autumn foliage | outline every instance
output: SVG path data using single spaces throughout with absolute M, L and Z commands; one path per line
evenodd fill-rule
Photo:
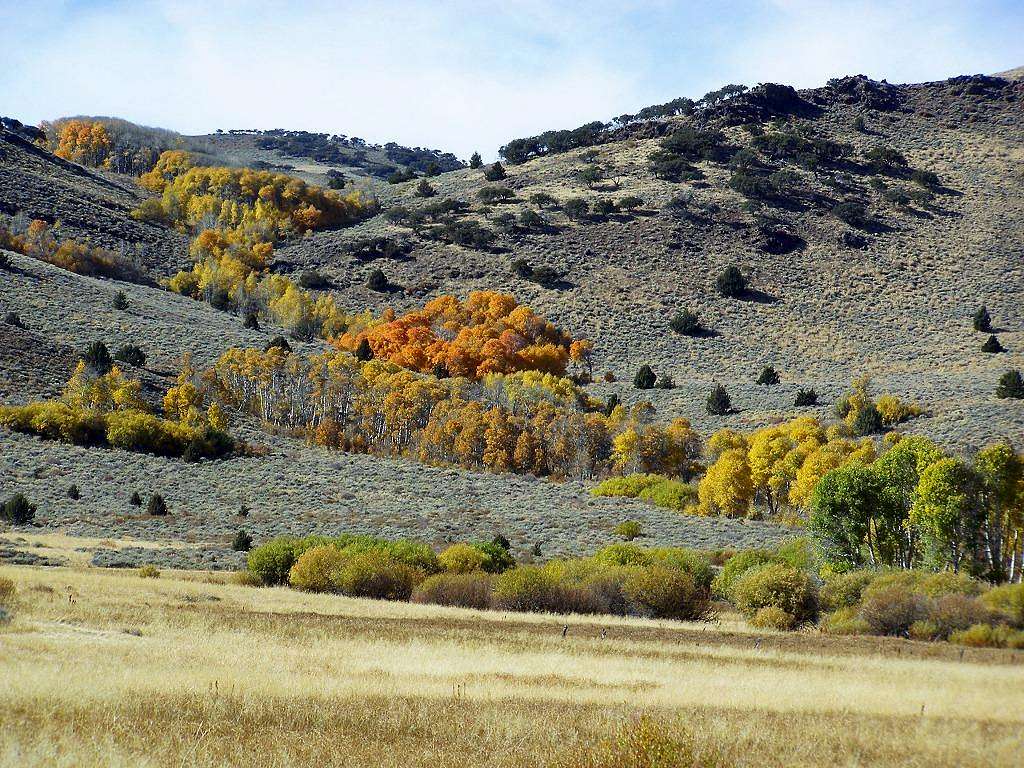
M 137 281 L 143 279 L 137 269 L 119 254 L 112 251 L 68 238 L 58 239 L 59 231 L 41 220 L 34 220 L 20 231 L 16 225 L 0 223 L 0 249 L 6 249 L 26 255 L 78 274 L 90 276 L 100 276 Z
M 464 303 L 452 296 L 441 296 L 427 303 L 424 307 L 356 332 L 345 333 L 336 340 L 340 348 L 354 352 L 365 338 L 375 357 L 414 371 L 429 372 L 441 366 L 452 376 L 477 380 L 489 374 L 532 370 L 563 377 L 570 360 L 588 370 L 592 353 L 592 344 L 585 340 L 576 340 L 525 306 L 518 305 L 512 296 L 488 291 L 472 292 Z

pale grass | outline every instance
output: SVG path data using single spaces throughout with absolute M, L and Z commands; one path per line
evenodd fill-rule
M 1006 652 L 960 661 L 954 652 L 939 660 L 894 656 L 885 644 L 849 650 L 830 638 L 807 634 L 794 648 L 770 647 L 771 633 L 753 633 L 733 621 L 725 626 L 606 618 L 531 616 L 349 599 L 190 580 L 165 571 L 160 579 L 142 579 L 129 572 L 1 567 L 20 589 L 16 619 L 0 636 L 0 765 L 275 765 L 314 762 L 343 765 L 547 765 L 570 746 L 610 734 L 615 723 L 644 711 L 686 730 L 742 765 L 1018 765 L 1024 726 L 1024 663 Z

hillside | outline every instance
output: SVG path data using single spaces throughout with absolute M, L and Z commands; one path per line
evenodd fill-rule
M 601 399 L 616 393 L 628 406 L 649 399 L 663 420 L 685 415 L 704 437 L 724 426 L 749 429 L 803 413 L 830 419 L 833 404 L 856 376 L 871 375 L 875 389 L 921 404 L 928 412 L 900 429 L 930 436 L 951 450 L 970 452 L 1004 436 L 1019 443 L 1024 423 L 1021 401 L 995 399 L 996 380 L 1005 369 L 1024 367 L 1024 230 L 1024 124 L 1020 121 L 1024 84 L 979 76 L 903 87 L 849 77 L 811 91 L 761 87 L 689 114 L 623 121 L 580 147 L 504 165 L 507 178 L 488 183 L 483 169 L 456 168 L 426 180 L 436 195 L 419 197 L 420 180 L 388 185 L 378 178 L 386 168 L 413 167 L 420 160 L 374 148 L 366 158 L 295 155 L 295 147 L 260 145 L 266 137 L 242 132 L 201 137 L 233 166 L 257 163 L 321 184 L 337 169 L 376 196 L 383 211 L 356 224 L 286 239 L 276 245 L 271 271 L 296 276 L 313 269 L 325 278 L 337 303 L 352 312 L 411 309 L 438 295 L 493 289 L 511 294 L 571 334 L 595 341 L 595 380 L 586 390 Z M 193 465 L 147 455 L 75 447 L 10 433 L 0 434 L 0 498 L 21 490 L 39 504 L 38 522 L 79 535 L 132 537 L 177 542 L 158 562 L 229 567 L 240 559 L 227 545 L 240 524 L 259 534 L 351 531 L 422 537 L 434 543 L 503 532 L 522 554 L 539 544 L 544 555 L 584 552 L 613 540 L 612 527 L 626 519 L 640 520 L 651 543 L 714 547 L 772 543 L 793 532 L 766 522 L 689 517 L 636 500 L 592 498 L 588 483 L 430 467 L 404 460 L 326 451 L 284 434 L 267 434 L 249 417 L 236 416 L 235 430 L 267 454 Z M 130 212 L 150 195 L 132 178 L 68 163 L 7 130 L 0 136 L 0 213 L 55 224 L 67 235 L 128 254 L 154 283 L 148 286 L 77 275 L 15 253 L 0 296 L 0 317 L 15 311 L 26 328 L 0 323 L 0 403 L 56 396 L 85 346 L 100 338 L 112 349 L 132 342 L 147 350 L 143 393 L 153 401 L 168 387 L 186 350 L 205 368 L 230 346 L 261 346 L 285 330 L 265 322 L 261 331 L 244 329 L 242 317 L 158 288 L 156 283 L 188 264 L 188 237 L 163 224 L 137 221 Z M 720 132 L 721 157 L 692 159 L 690 180 L 671 181 L 653 176 L 650 156 L 680 130 Z M 741 155 L 761 135 L 807 136 L 851 148 L 814 167 L 791 156 Z M 785 192 L 750 198 L 733 189 L 737 156 L 747 157 L 756 179 L 784 170 Z M 475 221 L 495 235 L 483 248 L 445 243 L 445 226 Z M 1006 353 L 985 354 L 970 318 L 984 303 Z M 173 514 L 149 519 L 127 505 L 131 491 L 163 493 Z M 717 295 L 715 278 L 729 265 L 738 265 L 753 289 L 738 299 Z M 673 333 L 667 322 L 685 307 L 697 312 L 709 332 L 693 338 Z M 726 385 L 736 411 L 721 417 L 705 413 L 706 396 L 715 382 Z M 643 363 L 672 379 L 675 388 L 635 390 L 632 378 Z M 546 288 L 512 269 L 519 260 L 555 271 Z M 878 171 L 867 158 L 878 147 L 894 150 L 907 161 Z M 417 220 L 416 209 L 448 199 L 463 202 L 454 212 Z M 837 217 L 837 205 L 857 200 L 868 218 L 853 225 Z M 391 259 L 366 250 L 372 237 L 404 244 Z M 478 192 L 493 185 L 510 189 L 509 200 L 484 204 Z M 793 398 L 802 387 L 817 391 L 819 406 L 796 409 Z M 779 370 L 782 384 L 765 387 L 754 382 L 766 364 Z M 366 285 L 372 269 L 382 269 L 392 288 L 377 292 Z M 631 197 L 639 204 L 603 212 L 599 203 Z M 567 215 L 565 201 L 585 199 L 589 213 Z M 922 194 L 914 170 L 938 175 Z M 323 341 L 293 342 L 298 350 L 325 350 Z M 128 309 L 113 309 L 116 292 L 127 294 Z M 131 563 L 153 557 L 140 550 L 123 556 Z M 81 500 L 66 497 L 72 482 L 81 487 Z

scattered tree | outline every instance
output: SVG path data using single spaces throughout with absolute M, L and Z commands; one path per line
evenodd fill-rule
M 735 298 L 744 295 L 747 289 L 747 281 L 738 267 L 731 265 L 721 272 L 716 280 L 717 290 L 721 296 L 729 298 Z
M 484 172 L 484 178 L 488 181 L 493 182 L 500 181 L 506 178 L 507 174 L 503 166 L 499 161 L 488 167 Z
M 1011 369 L 1002 374 L 999 380 L 996 390 L 996 397 L 1003 399 L 1024 399 L 1024 377 L 1020 371 L 1015 369 Z
M 716 384 L 709 395 L 706 402 L 706 409 L 709 414 L 714 415 L 728 415 L 732 410 L 731 399 L 723 385 Z
M 232 547 L 233 551 L 246 552 L 251 549 L 253 540 L 251 535 L 247 533 L 244 529 L 239 529 L 234 536 L 232 543 Z
M 991 332 L 992 328 L 991 323 L 991 317 L 986 307 L 983 305 L 978 309 L 973 318 L 973 326 L 976 331 L 987 333 Z
M 16 493 L 5 501 L 0 507 L 0 519 L 8 523 L 16 525 L 23 525 L 31 522 L 34 518 L 36 510 L 36 506 L 29 503 L 28 499 L 21 493 Z
M 781 382 L 780 376 L 773 366 L 769 365 L 763 368 L 757 379 L 756 383 L 759 385 L 775 385 Z
M 669 323 L 669 327 L 676 333 L 687 336 L 697 336 L 703 331 L 699 317 L 696 313 L 687 308 L 673 315 Z
M 477 152 L 473 152 L 470 159 L 469 166 L 472 169 L 479 169 L 482 165 L 482 160 L 481 155 Z
M 794 406 L 797 407 L 808 407 L 817 405 L 818 401 L 818 397 L 816 391 L 813 389 L 800 389 L 795 397 Z
M 95 341 L 88 346 L 82 358 L 86 364 L 91 370 L 100 375 L 104 375 L 110 372 L 113 364 L 112 358 L 106 345 L 101 341 Z
M 996 335 L 989 335 L 989 336 L 985 343 L 982 345 L 981 350 L 986 353 L 1000 353 L 1006 351 L 999 341 Z
M 651 366 L 645 364 L 640 367 L 635 376 L 634 381 L 634 387 L 638 389 L 649 389 L 653 388 L 656 382 L 656 376 Z
M 367 287 L 371 290 L 378 292 L 383 292 L 388 290 L 389 286 L 389 280 L 383 271 L 379 268 L 371 271 L 367 279 Z
M 151 516 L 167 516 L 169 513 L 166 503 L 161 494 L 156 493 L 151 495 L 147 505 L 147 514 Z
M 118 291 L 115 295 L 112 304 L 114 309 L 121 311 L 128 308 L 129 304 L 126 294 L 122 291 Z

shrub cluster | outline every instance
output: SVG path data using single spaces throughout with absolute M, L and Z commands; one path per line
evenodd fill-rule
M 648 501 L 658 506 L 680 511 L 691 511 L 697 501 L 697 491 L 694 486 L 662 475 L 654 474 L 631 474 L 606 479 L 591 490 L 592 495 L 602 497 L 615 497 L 638 498 Z

